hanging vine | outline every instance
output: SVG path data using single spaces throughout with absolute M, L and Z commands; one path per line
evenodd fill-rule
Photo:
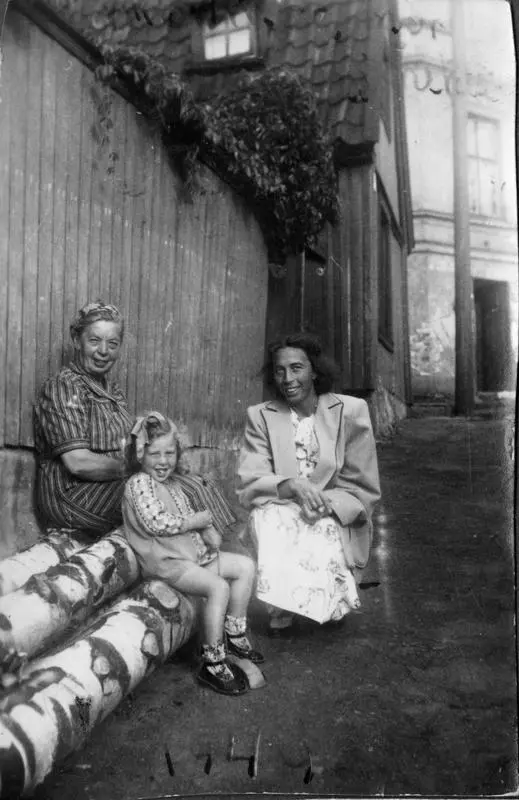
M 294 75 L 285 71 L 268 70 L 257 77 L 246 77 L 233 92 L 203 106 L 196 103 L 188 86 L 176 75 L 167 72 L 161 64 L 148 55 L 134 48 L 105 48 L 103 52 L 105 63 L 97 69 L 97 76 L 102 83 L 123 84 L 132 101 L 160 131 L 165 148 L 185 181 L 193 181 L 199 157 L 203 159 L 239 191 L 243 192 L 256 212 L 269 247 L 270 258 L 282 263 L 290 253 L 301 252 L 305 246 L 313 244 L 326 221 L 336 222 L 338 214 L 336 177 L 331 146 L 321 126 L 312 92 Z M 107 124 L 106 106 L 102 105 L 102 123 Z
M 253 77 L 246 76 L 235 91 L 216 100 L 210 107 L 204 150 L 221 173 L 244 190 L 255 206 L 273 259 L 282 263 L 288 254 L 300 252 L 308 245 L 314 244 L 326 221 L 335 222 L 338 216 L 337 185 L 331 145 L 320 123 L 314 95 L 297 76 L 287 71 L 271 69 Z
M 102 51 L 105 63 L 96 69 L 96 77 L 104 83 L 115 84 L 119 82 L 123 84 L 132 101 L 138 108 L 160 132 L 163 143 L 168 154 L 184 181 L 189 181 L 193 174 L 195 165 L 205 130 L 205 122 L 203 110 L 196 104 L 189 88 L 177 75 L 168 72 L 159 62 L 137 48 L 116 48 L 105 46 Z

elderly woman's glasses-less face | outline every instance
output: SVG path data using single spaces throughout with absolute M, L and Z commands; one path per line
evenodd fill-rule
M 314 393 L 313 380 L 315 376 L 311 363 L 305 351 L 299 348 L 282 348 L 275 353 L 273 367 L 276 386 L 288 403 L 293 406 L 298 406 Z
M 112 368 L 119 356 L 122 342 L 120 324 L 104 320 L 100 320 L 93 323 L 83 330 L 79 337 L 74 340 L 74 344 L 80 364 L 87 373 L 97 378 L 105 376 Z

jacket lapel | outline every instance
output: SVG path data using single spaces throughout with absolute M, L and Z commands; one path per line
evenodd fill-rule
M 337 469 L 337 443 L 340 433 L 342 421 L 343 402 L 336 396 L 332 394 L 320 395 L 317 411 L 315 417 L 315 429 L 320 449 L 319 460 L 311 477 L 312 482 L 324 487 L 329 481 Z
M 311 482 L 324 487 L 332 477 L 337 467 L 336 448 L 341 429 L 342 419 L 343 403 L 335 394 L 320 395 L 315 418 L 315 429 L 320 449 L 319 460 L 311 477 Z M 292 423 L 289 409 L 284 403 L 275 400 L 268 403 L 265 407 L 263 413 L 268 430 L 274 461 L 274 469 L 276 473 L 293 477 L 297 477 L 298 467 L 292 429 Z
M 291 477 L 297 477 L 298 469 L 295 447 L 292 432 L 292 423 L 289 409 L 285 404 L 275 400 L 268 403 L 263 410 L 263 414 L 268 430 L 273 456 L 275 473 Z

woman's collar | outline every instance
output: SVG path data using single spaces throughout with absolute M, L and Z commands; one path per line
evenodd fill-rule
M 318 403 L 316 413 L 320 410 L 325 408 L 329 409 L 342 404 L 340 397 L 330 392 L 318 395 Z M 291 409 L 287 403 L 280 399 L 274 399 L 266 403 L 265 408 L 271 411 L 289 414 Z
M 70 369 L 78 374 L 84 379 L 86 380 L 91 388 L 104 395 L 110 395 L 112 386 L 106 377 L 100 380 L 86 371 L 80 363 L 74 360 L 70 362 L 69 367 Z

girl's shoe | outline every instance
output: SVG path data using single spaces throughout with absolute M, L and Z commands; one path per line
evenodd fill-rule
M 226 643 L 228 652 L 239 658 L 246 659 L 255 664 L 262 664 L 265 660 L 264 656 L 258 651 L 252 648 L 245 634 L 241 634 L 234 636 L 226 632 Z M 244 638 L 248 645 L 249 646 L 239 646 L 235 640 L 239 640 Z
M 226 660 L 209 664 L 203 664 L 197 677 L 199 683 L 210 688 L 219 693 L 231 696 L 237 696 L 248 692 L 248 683 L 245 674 L 235 665 L 231 664 Z M 213 667 L 221 665 L 227 667 L 218 675 L 210 671 L 209 666 Z

